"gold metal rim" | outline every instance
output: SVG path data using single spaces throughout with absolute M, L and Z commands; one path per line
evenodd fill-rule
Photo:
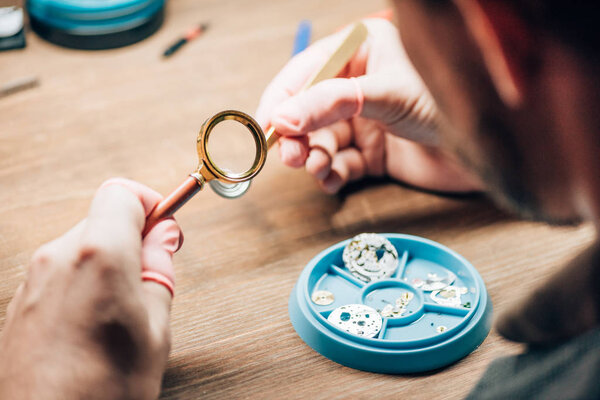
M 201 165 L 200 174 L 205 167 L 212 176 L 203 176 L 207 181 L 215 178 L 221 181 L 232 183 L 244 182 L 250 180 L 260 172 L 265 163 L 268 149 L 265 136 L 260 126 L 252 117 L 245 113 L 235 110 L 226 110 L 218 113 L 207 120 L 202 126 L 197 138 L 197 149 Z M 255 142 L 256 148 L 255 157 L 252 165 L 250 169 L 242 173 L 235 173 L 223 171 L 212 160 L 207 149 L 208 141 L 211 133 L 216 125 L 225 120 L 234 120 L 244 125 L 251 133 Z

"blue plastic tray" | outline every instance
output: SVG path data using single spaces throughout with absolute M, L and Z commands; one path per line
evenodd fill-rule
M 466 356 L 481 344 L 489 332 L 492 318 L 492 306 L 482 279 L 473 266 L 459 254 L 440 244 L 423 238 L 401 234 L 382 234 L 397 248 L 399 256 L 399 265 L 392 278 L 369 283 L 365 283 L 356 278 L 346 269 L 342 260 L 343 249 L 350 240 L 343 241 L 323 251 L 310 261 L 301 274 L 291 294 L 289 302 L 289 313 L 293 326 L 302 339 L 312 348 L 329 359 L 352 368 L 381 373 L 412 373 L 436 369 L 452 363 Z M 369 338 L 352 334 L 338 328 L 326 320 L 330 313 L 338 307 L 348 304 L 365 304 L 379 311 L 389 302 L 393 302 L 402 292 L 412 292 L 414 296 L 403 315 L 399 317 L 383 318 L 382 328 L 376 337 Z M 431 294 L 411 284 L 416 279 L 426 279 L 429 272 L 442 276 L 449 271 L 457 275 L 453 285 L 468 288 L 467 293 L 461 296 L 462 302 L 460 306 L 440 305 L 431 298 Z M 314 290 L 326 290 L 334 294 L 335 300 L 331 305 L 317 305 L 310 299 Z M 440 332 L 440 325 L 445 328 Z

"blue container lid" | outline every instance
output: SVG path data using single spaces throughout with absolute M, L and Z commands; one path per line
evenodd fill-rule
M 165 0 L 27 0 L 27 7 L 32 27 L 38 34 L 52 42 L 69 47 L 88 49 L 97 49 L 118 47 L 136 42 L 155 32 L 162 23 Z
M 81 34 L 103 34 L 132 28 L 140 25 L 153 16 L 164 6 L 164 0 L 27 0 L 28 13 L 39 21 L 59 29 Z
M 314 257 L 303 270 L 290 296 L 289 313 L 293 326 L 302 339 L 312 348 L 329 359 L 352 368 L 379 373 L 412 373 L 436 369 L 452 363 L 466 356 L 481 344 L 489 332 L 492 318 L 492 305 L 482 279 L 473 266 L 459 254 L 436 242 L 416 236 L 389 233 L 381 235 L 387 238 L 398 251 L 398 266 L 393 275 L 385 279 L 367 283 L 353 275 L 344 265 L 342 254 L 350 239 L 334 245 Z M 381 328 L 374 337 L 354 334 L 350 330 L 341 328 L 338 323 L 327 321 L 333 311 L 336 317 L 340 312 L 339 307 L 350 305 L 374 310 L 379 314 L 388 304 L 392 304 L 403 295 L 410 300 L 401 313 L 381 318 Z M 438 282 L 442 277 L 452 282 L 446 289 L 438 290 L 428 282 Z M 316 291 L 330 295 L 326 300 L 314 302 L 312 298 Z M 456 294 L 454 301 L 444 297 L 447 293 Z

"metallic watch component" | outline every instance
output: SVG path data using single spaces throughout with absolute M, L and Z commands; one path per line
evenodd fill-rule
M 450 286 L 445 287 L 445 288 L 431 292 L 430 297 L 433 301 L 441 305 L 456 307 L 461 307 L 462 303 L 461 295 L 465 294 L 469 291 L 466 287 Z
M 426 278 L 423 283 L 420 287 L 423 291 L 431 291 L 440 290 L 446 287 L 451 285 L 456 279 L 456 275 L 449 270 L 446 276 L 440 276 L 436 273 L 428 273 Z
M 381 311 L 380 313 L 382 317 L 391 318 L 395 318 L 403 316 L 407 309 L 407 307 L 412 299 L 414 298 L 414 293 L 410 292 L 403 292 L 400 297 L 395 300 L 395 305 L 391 304 L 387 304 Z
M 382 310 L 380 313 L 382 317 L 391 318 L 401 317 L 406 312 L 406 308 L 402 306 L 397 306 L 395 307 L 391 304 L 387 304 Z
M 422 279 L 418 278 L 414 278 L 411 283 L 414 287 L 419 288 L 421 288 L 425 282 Z
M 251 181 L 247 181 L 238 183 L 226 183 L 216 180 L 210 180 L 209 184 L 212 190 L 217 194 L 222 197 L 230 199 L 238 198 L 247 192 L 251 184 Z
M 357 278 L 367 283 L 391 277 L 397 269 L 398 263 L 398 253 L 394 246 L 383 236 L 373 233 L 363 233 L 354 237 L 344 249 L 342 257 L 346 268 Z
M 414 298 L 414 293 L 410 292 L 404 292 L 401 297 L 402 300 L 408 303 L 409 302 Z
M 333 293 L 329 291 L 325 290 L 317 290 L 312 293 L 311 299 L 315 304 L 324 306 L 332 304 L 335 300 L 335 297 Z
M 382 318 L 376 310 L 368 306 L 361 304 L 349 304 L 337 308 L 330 313 L 327 319 L 334 326 L 339 329 L 355 335 L 371 338 L 375 337 L 380 331 L 383 323 Z

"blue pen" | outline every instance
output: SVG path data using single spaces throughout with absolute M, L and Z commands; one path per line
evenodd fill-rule
M 293 56 L 299 53 L 305 49 L 310 45 L 311 33 L 311 22 L 307 20 L 304 20 L 299 23 L 295 37 L 294 42 L 293 48 L 292 55 Z

